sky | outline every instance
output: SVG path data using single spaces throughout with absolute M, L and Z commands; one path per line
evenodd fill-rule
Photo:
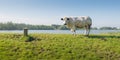
M 58 24 L 63 25 L 63 23 L 60 19 L 62 18 L 60 17 L 69 16 L 90 16 L 92 20 L 93 23 L 92 24 L 93 27 L 101 27 L 105 26 L 116 27 L 120 27 L 120 0 L 0 0 L 0 22 L 4 22 L 3 23 L 10 21 L 9 22 L 11 21 L 17 23 L 22 23 L 38 25 L 45 25 Z

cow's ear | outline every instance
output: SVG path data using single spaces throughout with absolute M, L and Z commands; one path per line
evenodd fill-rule
M 69 18 L 66 19 L 69 20 Z
M 63 18 L 60 19 L 63 20 Z

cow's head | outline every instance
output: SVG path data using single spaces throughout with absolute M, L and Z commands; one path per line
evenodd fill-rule
M 66 17 L 60 19 L 63 21 L 64 21 L 64 25 L 65 25 L 69 24 L 70 20 L 70 18 Z

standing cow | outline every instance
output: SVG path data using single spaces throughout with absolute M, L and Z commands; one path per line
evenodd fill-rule
M 85 28 L 85 35 L 87 35 L 88 37 L 92 23 L 92 19 L 88 16 L 82 16 L 78 17 L 65 17 L 60 19 L 64 21 L 64 25 L 65 25 L 69 28 L 70 28 L 74 35 L 76 34 L 76 30 L 75 32 L 76 28 Z

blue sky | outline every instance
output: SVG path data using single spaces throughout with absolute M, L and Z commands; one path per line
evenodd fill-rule
M 4 22 L 11 21 L 17 23 L 35 24 L 39 25 L 43 24 L 45 25 L 58 24 L 62 25 L 63 24 L 61 20 L 60 19 L 61 17 L 68 16 L 90 16 L 92 18 L 93 24 L 92 26 L 95 27 L 109 26 L 114 27 L 120 27 L 120 0 L 0 0 L 0 22 Z

